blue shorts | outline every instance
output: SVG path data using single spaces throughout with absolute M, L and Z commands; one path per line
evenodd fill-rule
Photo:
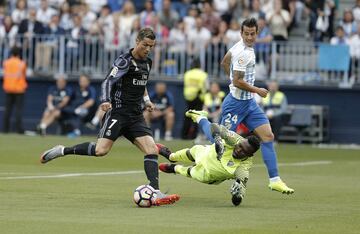
M 229 93 L 224 100 L 222 107 L 221 124 L 225 126 L 228 130 L 236 131 L 237 126 L 241 123 L 244 123 L 248 128 L 251 131 L 264 124 L 270 124 L 268 119 L 263 111 L 255 101 L 254 99 L 244 100 L 239 100 L 235 98 Z

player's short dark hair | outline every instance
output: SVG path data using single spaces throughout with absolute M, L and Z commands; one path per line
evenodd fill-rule
M 19 57 L 20 55 L 20 48 L 15 46 L 13 47 L 12 48 L 10 54 L 13 56 Z
M 152 40 L 155 40 L 156 38 L 156 36 L 154 32 L 151 28 L 145 27 L 147 28 L 142 28 L 139 32 L 137 36 L 137 39 L 141 41 L 146 38 L 148 38 Z
M 242 23 L 241 27 L 241 31 L 243 31 L 244 26 L 251 28 L 254 27 L 256 28 L 256 31 L 258 31 L 258 27 L 257 20 L 254 18 L 249 18 L 245 19 Z
M 254 150 L 254 154 L 260 147 L 260 140 L 257 136 L 253 135 L 251 135 L 247 137 L 246 138 L 251 146 L 252 146 Z

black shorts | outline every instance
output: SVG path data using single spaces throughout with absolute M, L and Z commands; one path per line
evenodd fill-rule
M 123 136 L 129 140 L 129 141 L 134 142 L 135 138 L 148 135 L 152 137 L 152 131 L 147 125 L 143 116 L 144 115 L 132 116 L 124 115 L 116 111 L 110 110 L 103 116 L 103 122 L 98 135 L 98 138 L 104 138 L 109 139 L 115 141 L 118 137 Z

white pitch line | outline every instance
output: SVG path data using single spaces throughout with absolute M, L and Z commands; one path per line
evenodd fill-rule
M 306 166 L 321 165 L 325 165 L 330 164 L 333 162 L 331 161 L 306 161 L 304 162 L 288 163 L 278 163 L 278 166 L 293 166 L 297 167 L 302 166 Z M 264 166 L 264 164 L 254 164 L 253 167 L 260 167 Z
M 72 173 L 62 174 L 50 175 L 46 175 L 26 176 L 22 176 L 4 177 L 0 177 L 0 180 L 6 180 L 25 179 L 38 179 L 57 178 L 73 177 L 86 176 L 97 176 L 116 175 L 123 175 L 136 174 L 143 173 L 143 171 L 121 171 L 117 172 L 106 172 L 86 173 Z
M 143 173 L 145 172 L 138 170 L 140 171 L 126 171 L 110 172 L 106 172 L 84 173 L 68 173 L 64 174 L 46 175 L 23 176 L 22 176 L 0 177 L 0 180 L 8 180 L 27 179 L 39 179 L 60 178 L 72 177 L 89 176 L 98 176 L 117 175 L 121 175 L 138 174 Z M 279 163 L 278 166 L 293 166 L 297 167 L 302 166 L 325 165 L 330 164 L 333 162 L 331 161 L 305 161 L 307 162 L 286 163 Z M 264 164 L 254 164 L 253 167 L 264 167 Z

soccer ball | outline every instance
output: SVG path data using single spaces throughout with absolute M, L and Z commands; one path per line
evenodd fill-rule
M 151 207 L 152 203 L 152 201 L 151 201 L 154 195 L 154 189 L 149 185 L 142 185 L 138 187 L 137 187 L 134 192 L 134 202 L 140 207 Z

